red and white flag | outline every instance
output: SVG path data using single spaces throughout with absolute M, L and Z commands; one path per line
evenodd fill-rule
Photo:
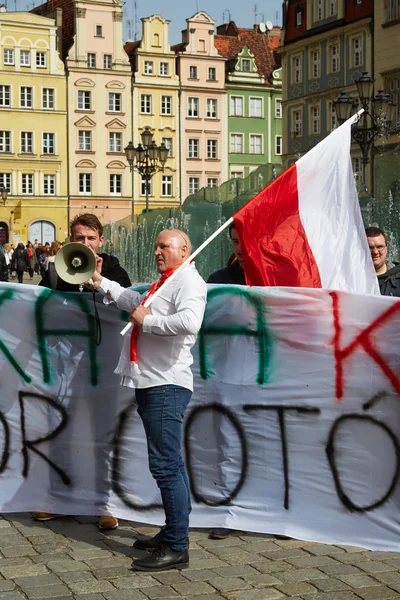
M 324 288 L 379 295 L 379 289 L 365 234 L 350 158 L 351 126 L 357 114 L 334 131 L 258 194 L 234 215 L 233 219 L 241 240 L 246 280 L 249 285 L 262 286 L 284 286 L 314 288 Z

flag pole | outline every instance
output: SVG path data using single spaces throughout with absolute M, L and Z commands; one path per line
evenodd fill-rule
M 170 282 L 208 245 L 212 241 L 225 229 L 233 222 L 233 217 L 231 217 L 221 226 L 205 241 L 181 264 L 171 275 L 157 291 L 151 296 L 147 299 L 143 306 L 148 307 L 152 302 L 161 292 L 165 287 Z M 120 335 L 123 336 L 129 331 L 133 324 L 129 321 L 126 326 L 121 330 Z

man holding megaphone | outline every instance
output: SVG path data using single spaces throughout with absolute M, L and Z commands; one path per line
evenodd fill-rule
M 92 292 L 93 290 L 81 285 L 88 280 L 96 269 L 96 257 L 101 257 L 102 266 L 101 275 L 112 281 L 119 283 L 124 288 L 130 287 L 131 283 L 127 272 L 121 267 L 117 258 L 105 253 L 99 253 L 104 241 L 102 225 L 96 215 L 89 213 L 85 213 L 75 216 L 70 225 L 70 244 L 66 244 L 57 252 L 55 263 L 50 263 L 49 267 L 39 285 L 45 287 L 63 292 Z M 103 530 L 110 530 L 118 527 L 118 519 L 113 516 L 100 516 L 99 521 L 99 528 Z M 58 515 L 42 512 L 33 512 L 32 516 L 37 520 L 46 521 L 54 518 Z

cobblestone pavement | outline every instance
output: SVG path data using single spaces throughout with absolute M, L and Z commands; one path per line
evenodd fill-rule
M 170 571 L 149 574 L 130 571 L 131 560 L 144 554 L 132 548 L 133 539 L 139 535 L 152 535 L 157 529 L 122 521 L 118 530 L 107 533 L 99 532 L 94 518 L 63 517 L 44 523 L 34 522 L 28 513 L 6 515 L 0 518 L 0 600 L 52 600 L 172 600 L 177 598 L 199 600 L 271 600 L 287 598 L 309 600 L 375 600 L 400 598 L 400 553 L 373 552 L 358 548 L 325 545 L 294 540 L 279 540 L 269 536 L 237 532 L 228 539 L 219 541 L 209 540 L 207 531 L 195 530 L 190 532 L 190 568 L 180 571 Z

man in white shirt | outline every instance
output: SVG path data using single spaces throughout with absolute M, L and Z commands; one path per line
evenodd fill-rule
M 101 276 L 101 258 L 97 256 L 97 271 L 93 277 L 94 284 L 105 296 L 105 302 L 115 301 L 121 310 L 132 311 L 130 318 L 134 325 L 131 340 L 127 334 L 116 371 L 123 376 L 122 384 L 135 388 L 139 414 L 142 419 L 147 439 L 150 470 L 160 490 L 166 517 L 165 525 L 155 537 L 135 541 L 134 547 L 152 552 L 144 558 L 133 561 L 133 569 L 144 571 L 156 571 L 187 567 L 189 563 L 188 546 L 189 515 L 191 510 L 189 482 L 181 454 L 183 416 L 193 391 L 193 376 L 190 368 L 193 361 L 191 351 L 202 323 L 206 303 L 207 287 L 192 263 L 188 265 L 168 283 L 167 278 L 190 256 L 191 248 L 189 237 L 181 230 L 164 230 L 155 241 L 155 255 L 160 281 L 152 286 L 147 294 L 141 295 Z M 162 285 L 162 290 L 148 309 L 141 304 Z

